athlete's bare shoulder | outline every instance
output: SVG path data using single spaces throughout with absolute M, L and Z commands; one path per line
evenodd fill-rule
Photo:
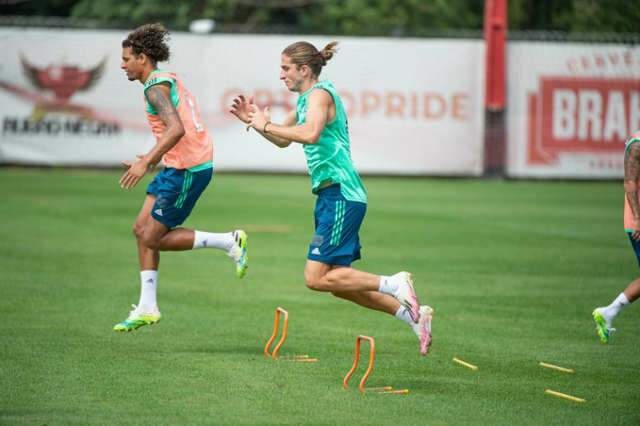
M 170 98 L 170 88 L 164 84 L 157 84 L 147 88 L 146 95 L 149 102 L 155 109 L 161 120 L 167 125 L 176 121 L 180 121 L 179 116 Z

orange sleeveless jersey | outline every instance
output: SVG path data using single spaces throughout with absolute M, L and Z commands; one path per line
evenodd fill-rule
M 634 225 L 633 214 L 627 198 L 625 193 L 624 202 L 624 225 L 625 231 L 633 231 Z M 627 141 L 625 145 L 625 158 L 628 153 L 629 148 L 632 143 L 640 143 L 640 132 L 637 132 L 630 137 Z
M 145 90 L 157 83 L 171 79 L 176 86 L 178 97 L 177 105 L 174 105 L 182 122 L 185 132 L 184 136 L 169 151 L 165 153 L 162 159 L 165 166 L 180 169 L 186 169 L 212 161 L 214 153 L 213 142 L 202 120 L 198 106 L 194 98 L 174 73 L 166 72 L 155 72 L 150 76 L 150 80 L 145 83 Z M 167 128 L 161 120 L 159 116 L 146 111 L 147 118 L 155 137 L 158 141 Z

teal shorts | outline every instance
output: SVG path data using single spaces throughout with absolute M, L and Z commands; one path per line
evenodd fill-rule
M 627 234 L 631 243 L 633 249 L 636 256 L 636 259 L 640 267 L 640 240 L 635 240 L 632 238 L 632 234 L 631 232 L 627 232 Z
M 352 262 L 361 258 L 361 247 L 358 233 L 366 212 L 367 203 L 350 201 L 345 199 L 340 190 L 340 184 L 335 184 L 322 189 L 318 193 L 314 214 L 315 218 L 315 232 L 308 251 L 308 259 L 331 265 L 350 266 Z
M 190 214 L 198 199 L 213 177 L 213 167 L 196 168 L 190 169 L 177 169 L 168 167 L 159 172 L 147 188 L 147 194 L 154 195 L 156 199 L 151 212 L 153 218 L 170 229 L 182 224 Z

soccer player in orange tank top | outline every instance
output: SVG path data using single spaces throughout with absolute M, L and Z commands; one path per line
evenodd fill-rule
M 624 227 L 636 255 L 636 259 L 640 266 L 640 131 L 632 135 L 627 141 L 625 145 L 624 168 L 624 189 L 625 193 L 624 212 Z M 611 332 L 615 330 L 612 326 L 612 321 L 620 312 L 623 308 L 632 303 L 640 297 L 640 278 L 633 281 L 608 306 L 596 308 L 593 312 L 593 317 L 596 323 L 596 330 L 601 342 L 605 344 L 609 342 Z
M 141 292 L 139 303 L 135 305 L 128 318 L 114 326 L 114 331 L 132 331 L 142 326 L 158 322 L 161 318 L 156 299 L 156 294 L 160 251 L 173 251 L 212 248 L 224 250 L 236 263 L 236 276 L 243 278 L 247 268 L 247 234 L 241 230 L 225 233 L 212 233 L 177 227 L 188 217 L 196 202 L 212 178 L 214 169 L 213 158 L 213 143 L 201 119 L 199 110 L 194 98 L 184 86 L 176 74 L 158 69 L 157 63 L 168 60 L 170 54 L 167 42 L 168 32 L 161 24 L 148 24 L 135 29 L 122 43 L 122 68 L 130 81 L 139 80 L 144 86 L 144 95 L 147 118 L 157 142 L 149 152 L 132 161 L 122 162 L 127 168 L 119 182 L 122 189 L 131 189 L 162 159 L 165 167 L 148 186 L 144 202 L 133 227 L 137 243 L 140 268 Z

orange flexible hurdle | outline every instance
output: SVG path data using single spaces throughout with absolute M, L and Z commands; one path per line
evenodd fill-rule
M 353 365 L 344 378 L 343 383 L 344 390 L 349 388 L 348 382 L 351 377 L 355 371 L 358 365 L 360 357 L 361 347 L 361 341 L 366 339 L 369 343 L 370 347 L 369 363 L 368 367 L 363 376 L 360 382 L 359 387 L 360 392 L 365 392 L 365 385 L 366 381 L 371 373 L 373 369 L 375 358 L 375 342 L 373 338 L 368 336 L 358 335 L 356 339 L 355 355 Z
M 265 357 L 270 357 L 274 360 L 287 360 L 301 362 L 316 362 L 317 358 L 311 358 L 307 355 L 298 355 L 278 357 L 278 353 L 287 338 L 288 326 L 288 319 L 289 315 L 287 311 L 281 307 L 277 307 L 275 311 L 275 315 L 273 331 L 264 349 L 264 353 Z M 281 316 L 283 316 L 282 336 L 270 354 L 270 348 L 276 337 L 279 329 L 280 319 Z
M 368 366 L 359 384 L 358 390 L 363 393 L 368 392 L 374 392 L 394 394 L 408 394 L 409 390 L 407 389 L 395 390 L 390 386 L 367 388 L 365 386 L 368 378 L 372 372 L 375 360 L 375 342 L 373 338 L 368 336 L 358 335 L 356 339 L 355 355 L 353 365 L 346 375 L 343 380 L 343 388 L 348 391 L 349 387 L 348 382 L 351 377 L 357 368 L 359 363 L 361 348 L 361 343 L 363 339 L 369 342 L 370 349 L 369 362 Z

